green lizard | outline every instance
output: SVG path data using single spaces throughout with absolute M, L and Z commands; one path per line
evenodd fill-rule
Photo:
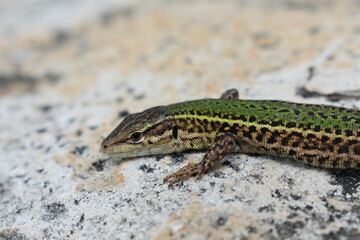
M 193 164 L 191 163 L 165 178 L 164 182 L 170 180 L 169 186 L 187 179 L 192 176 L 199 176 L 215 166 L 228 152 L 254 153 L 287 157 L 302 161 L 310 165 L 325 168 L 345 168 L 360 169 L 360 110 L 324 105 L 303 104 L 283 101 L 267 100 L 239 100 L 237 90 L 231 89 L 223 94 L 220 99 L 205 99 L 185 102 L 164 106 L 160 106 L 127 116 L 111 134 L 102 141 L 101 148 L 103 152 L 122 158 L 172 153 L 193 149 L 208 149 L 201 162 Z

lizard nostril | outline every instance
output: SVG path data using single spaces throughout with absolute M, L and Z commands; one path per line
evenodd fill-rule
M 103 147 L 105 149 L 109 148 L 108 147 L 108 144 L 104 144 Z

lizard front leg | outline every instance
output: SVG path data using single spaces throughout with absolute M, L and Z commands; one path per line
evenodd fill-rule
M 239 98 L 239 94 L 237 90 L 235 89 L 230 89 L 226 91 L 221 95 L 220 99 L 229 99 L 238 100 Z
M 231 133 L 219 133 L 215 139 L 215 143 L 212 148 L 208 150 L 208 151 L 203 158 L 201 162 L 193 164 L 191 163 L 172 174 L 171 174 L 164 178 L 164 183 L 171 179 L 172 179 L 169 184 L 169 188 L 173 186 L 175 183 L 180 182 L 186 180 L 192 176 L 199 176 L 207 171 L 212 168 L 222 160 L 226 153 L 230 152 L 234 148 L 236 144 L 236 137 Z

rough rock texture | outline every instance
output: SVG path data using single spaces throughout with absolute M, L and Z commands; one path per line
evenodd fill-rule
M 84 1 L 71 1 L 44 0 L 21 5 L 21 11 L 10 1 L 1 2 L 0 76 L 0 239 L 360 239 L 360 171 L 332 171 L 313 168 L 285 159 L 237 154 L 226 156 L 222 165 L 199 180 L 192 179 L 169 189 L 161 183 L 163 178 L 191 161 L 201 160 L 202 153 L 137 158 L 127 161 L 113 161 L 99 152 L 100 141 L 127 115 L 153 106 L 206 97 L 217 97 L 228 88 L 238 88 L 242 99 L 276 99 L 312 103 L 331 103 L 336 105 L 359 108 L 360 36 L 360 1 L 302 0 L 244 1 L 140 1 L 117 5 L 116 1 L 104 1 L 105 6 L 97 7 L 95 1 L 88 2 L 92 7 L 85 8 Z M 326 96 L 337 91 L 343 92 L 343 96 L 332 102 Z M 16 16 L 29 22 L 15 26 Z M 52 18 L 56 13 L 62 21 Z M 35 14 L 38 21 L 30 22 Z

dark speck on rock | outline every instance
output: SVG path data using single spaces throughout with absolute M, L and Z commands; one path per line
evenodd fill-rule
M 50 221 L 56 219 L 64 214 L 67 210 L 64 204 L 58 202 L 54 202 L 54 203 L 49 204 L 45 206 L 45 211 L 48 213 L 44 215 L 43 218 L 44 221 Z
M 71 124 L 75 122 L 75 119 L 74 118 L 70 118 L 68 121 L 68 124 Z
M 84 152 L 89 148 L 86 146 L 78 146 L 72 151 L 71 152 L 71 153 L 77 156 L 80 156 L 84 154 Z
M 128 88 L 127 91 L 129 94 L 133 94 L 134 93 L 134 89 L 132 88 Z
M 272 205 L 265 205 L 267 206 L 260 207 L 258 210 L 258 212 L 274 212 L 274 209 Z
M 314 66 L 310 66 L 308 69 L 308 73 L 307 80 L 310 81 L 314 76 L 315 71 L 315 67 Z
M 121 118 L 125 117 L 130 114 L 129 113 L 127 110 L 126 110 L 119 112 L 118 117 Z
M 70 33 L 66 31 L 60 30 L 58 30 L 58 31 L 54 33 L 53 37 L 54 45 L 59 46 L 60 46 L 66 43 L 70 38 Z
M 44 133 L 48 130 L 46 128 L 42 128 L 40 129 L 39 129 L 35 132 L 40 133 Z
M 279 236 L 279 239 L 286 239 L 290 238 L 295 234 L 296 230 L 296 229 L 300 229 L 304 228 L 304 223 L 299 221 L 295 222 L 293 222 L 285 221 L 285 222 L 280 224 L 276 224 L 276 230 Z
M 83 133 L 82 130 L 81 131 L 80 129 L 76 131 L 76 136 L 80 137 L 82 134 Z
M 39 108 L 42 112 L 46 113 L 50 111 L 52 108 L 52 106 L 50 105 L 42 105 L 44 106 L 40 106 Z
M 356 215 L 360 217 L 360 205 L 356 205 L 358 206 L 353 206 L 351 210 L 352 212 L 356 213 Z
M 46 212 L 50 213 L 55 214 L 66 212 L 66 209 L 64 204 L 56 202 L 46 205 L 45 210 L 46 208 Z
M 317 34 L 321 31 L 321 27 L 317 26 L 314 26 L 309 29 L 309 33 L 313 35 Z
M 26 172 L 25 174 L 19 174 L 15 175 L 15 178 L 20 178 L 20 179 L 25 177 L 26 176 L 27 176 Z
M 46 153 L 50 152 L 51 148 L 51 146 L 48 146 L 45 150 L 44 152 Z
M 325 197 L 321 197 L 320 199 L 323 203 L 324 201 L 324 205 L 330 213 L 339 213 L 340 211 L 336 209 L 333 205 L 331 205 Z
M 39 80 L 39 78 L 34 76 L 28 75 L 21 72 L 16 72 L 7 74 L 0 73 L 0 87 L 1 85 L 0 93 L 6 92 L 6 90 L 9 90 L 11 86 L 15 85 L 20 84 L 26 88 L 28 90 L 32 90 L 38 84 Z
M 0 195 L 4 194 L 5 192 L 5 188 L 3 183 L 0 183 Z
M 50 184 L 50 182 L 49 181 L 45 181 L 43 184 L 43 188 L 47 188 Z
M 215 172 L 214 175 L 214 177 L 223 179 L 226 178 L 225 174 L 221 172 Z
M 307 210 L 313 210 L 313 206 L 309 205 L 306 205 L 305 208 Z
M 141 94 L 134 97 L 135 100 L 140 100 L 144 98 L 146 96 L 143 94 Z
M 104 167 L 105 163 L 110 159 L 99 159 L 99 160 L 93 163 L 92 162 L 92 167 L 97 171 L 103 171 L 104 169 Z
M 247 226 L 246 229 L 247 229 L 249 233 L 256 233 L 257 231 L 256 227 L 252 226 Z
M 25 180 L 24 181 L 25 185 L 26 184 L 33 178 L 29 178 Z
M 230 161 L 227 160 L 223 162 L 223 163 L 224 166 L 228 166 L 234 170 L 235 172 L 239 172 L 239 168 L 238 167 L 233 165 Z
M 286 176 L 282 176 L 282 179 L 288 184 L 290 188 L 294 185 L 294 180 L 293 179 Z
M 141 165 L 139 169 L 146 173 L 152 173 L 154 170 L 154 168 L 152 168 L 144 164 L 145 165 Z
M 291 195 L 292 199 L 297 200 L 301 199 L 301 195 L 291 194 L 290 197 Z
M 135 12 L 135 8 L 131 7 L 124 7 L 124 8 L 112 10 L 110 10 L 101 15 L 101 20 L 102 24 L 106 25 L 110 23 L 116 19 L 123 18 L 129 18 L 133 17 L 136 11 Z
M 277 189 L 270 195 L 273 197 L 280 199 L 284 199 L 284 197 L 281 193 L 279 189 Z
M 51 71 L 49 71 L 45 73 L 44 76 L 45 79 L 52 83 L 55 83 L 60 81 L 62 77 L 62 74 L 57 72 Z
M 227 218 L 223 217 L 219 217 L 216 222 L 218 226 L 224 226 L 226 224 L 227 220 Z
M 56 142 L 58 142 L 65 136 L 61 135 L 57 135 L 56 138 Z
M 97 126 L 89 126 L 89 129 L 91 130 L 95 130 L 99 127 Z
M 85 214 L 82 214 L 80 218 L 78 224 L 77 222 L 77 227 L 79 227 L 81 223 L 82 224 L 84 222 Z
M 263 179 L 262 181 L 262 176 L 259 174 L 250 174 L 249 176 L 249 180 L 250 179 L 256 180 L 254 181 L 258 184 L 264 184 Z

